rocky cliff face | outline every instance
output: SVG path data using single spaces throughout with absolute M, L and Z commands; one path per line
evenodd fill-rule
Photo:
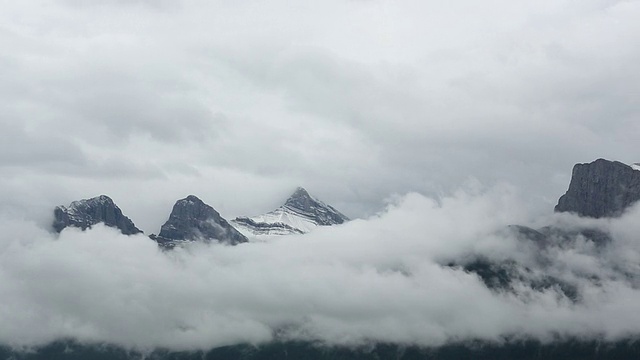
M 567 192 L 560 199 L 554 211 L 559 212 L 572 212 L 582 216 L 597 218 L 606 217 L 614 217 L 620 215 L 626 208 L 640 199 L 640 171 L 636 170 L 629 166 L 619 162 L 599 159 L 593 162 L 585 164 L 576 164 L 573 169 L 572 178 Z
M 553 257 L 552 254 L 579 246 L 581 254 L 589 254 L 595 258 L 613 243 L 613 236 L 606 227 L 565 225 L 546 226 L 536 229 L 520 225 L 511 225 L 499 232 L 498 235 L 519 241 L 527 245 L 533 245 L 539 250 L 534 259 L 538 272 L 531 271 L 530 264 L 520 263 L 521 259 L 511 258 L 498 261 L 472 255 L 465 259 L 457 259 L 451 262 L 450 266 L 459 267 L 467 272 L 477 274 L 487 287 L 493 290 L 504 291 L 514 291 L 517 286 L 525 285 L 536 291 L 545 291 L 552 290 L 574 302 L 580 301 L 579 285 L 574 284 L 573 279 L 555 277 L 554 271 L 548 271 L 558 259 Z M 555 212 L 572 212 L 582 216 L 597 218 L 618 216 L 629 206 L 640 199 L 640 171 L 619 162 L 599 159 L 591 163 L 575 165 L 568 191 L 559 200 L 558 204 L 555 208 Z
M 349 220 L 346 216 L 342 214 L 334 208 L 314 198 L 302 187 L 298 187 L 294 193 L 288 198 L 284 205 L 284 207 L 308 217 L 314 221 L 318 226 L 327 226 L 341 224 Z
M 234 245 L 248 241 L 246 237 L 240 233 L 223 218 L 220 215 L 216 210 L 195 196 L 191 195 L 183 199 L 177 201 L 174 206 L 168 220 L 162 227 L 158 236 L 152 236 L 152 238 L 161 244 L 170 247 L 177 242 L 184 241 L 194 241 L 198 240 L 207 241 L 217 241 L 228 244 Z
M 70 226 L 80 228 L 84 230 L 98 223 L 103 223 L 108 226 L 118 228 L 123 234 L 129 235 L 143 232 L 136 227 L 132 221 L 122 213 L 121 209 L 114 203 L 112 199 L 105 195 L 101 195 L 97 197 L 72 202 L 69 206 L 59 206 L 54 209 L 54 218 L 53 227 L 56 232 L 60 232 L 65 228 Z
M 342 214 L 334 208 L 313 197 L 303 188 L 299 187 L 286 201 L 282 206 L 266 214 L 250 217 L 238 217 L 232 221 L 240 230 L 252 235 L 275 235 L 302 234 L 310 231 L 319 226 L 328 226 L 341 224 L 349 220 L 346 216 Z

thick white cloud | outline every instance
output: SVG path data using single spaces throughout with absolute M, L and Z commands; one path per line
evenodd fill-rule
M 612 230 L 614 242 L 603 250 L 587 242 L 551 247 L 544 251 L 552 266 L 536 262 L 542 249 L 499 233 L 508 224 L 522 222 L 528 217 L 513 189 L 500 187 L 485 191 L 469 189 L 439 202 L 414 193 L 400 198 L 379 215 L 299 236 L 276 237 L 266 242 L 253 242 L 233 247 L 197 245 L 164 253 L 146 236 L 124 236 L 102 225 L 85 232 L 69 228 L 56 237 L 27 221 L 4 218 L 0 250 L 0 295 L 4 301 L 0 313 L 0 342 L 18 346 L 46 343 L 55 339 L 71 337 L 86 342 L 107 342 L 133 348 L 167 347 L 173 349 L 202 349 L 241 342 L 259 343 L 272 340 L 275 332 L 286 338 L 319 340 L 332 344 L 361 344 L 367 341 L 386 341 L 433 346 L 454 340 L 477 339 L 500 341 L 505 336 L 530 336 L 544 340 L 562 336 L 621 338 L 640 332 L 637 309 L 640 248 L 636 243 L 638 208 L 619 220 L 590 221 L 586 224 Z M 542 271 L 577 285 L 581 297 L 579 303 L 572 303 L 555 287 L 537 291 L 516 283 L 514 293 L 490 291 L 477 276 L 445 265 L 474 254 L 496 260 L 514 259 L 533 270 L 532 276 Z M 542 221 L 563 223 L 565 227 L 586 225 L 583 220 L 561 214 Z

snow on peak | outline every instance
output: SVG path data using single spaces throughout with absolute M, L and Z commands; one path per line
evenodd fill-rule
M 101 195 L 93 198 L 79 200 L 71 202 L 69 206 L 58 206 L 62 209 L 72 214 L 83 211 L 88 208 L 103 205 L 111 205 L 115 206 L 114 202 L 109 196 L 105 195 Z
M 119 228 L 123 234 L 128 235 L 140 233 L 142 231 L 136 227 L 130 219 L 123 214 L 119 207 L 115 204 L 111 198 L 105 195 L 102 195 L 92 198 L 74 201 L 68 206 L 57 206 L 54 210 L 54 218 L 53 227 L 58 233 L 68 226 L 78 227 L 84 230 L 98 223 L 103 223 L 107 226 Z
M 298 187 L 282 206 L 272 211 L 265 214 L 251 217 L 239 217 L 233 220 L 234 225 L 242 232 L 249 235 L 279 235 L 307 233 L 319 226 L 327 226 L 339 224 L 349 220 L 348 218 L 332 207 L 317 199 L 312 196 L 303 187 Z
M 204 203 L 201 199 L 194 195 L 188 195 L 186 198 L 178 200 L 177 203 L 181 203 L 198 204 L 204 204 Z

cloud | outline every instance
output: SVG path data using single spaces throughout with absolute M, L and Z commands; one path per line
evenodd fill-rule
M 526 5 L 500 0 L 481 5 L 463 0 L 444 4 L 425 2 L 352 1 L 243 3 L 188 1 L 175 3 L 103 1 L 86 6 L 70 0 L 7 5 L 3 11 L 0 44 L 11 51 L 2 54 L 0 122 L 6 129 L 0 167 L 10 166 L 12 175 L 37 174 L 68 189 L 85 176 L 99 178 L 86 187 L 89 196 L 114 187 L 112 195 L 128 194 L 127 187 L 143 188 L 150 178 L 166 178 L 162 187 L 179 194 L 182 181 L 218 188 L 229 184 L 229 178 L 206 175 L 232 172 L 245 175 L 231 190 L 215 194 L 221 203 L 232 204 L 238 192 L 256 183 L 271 195 L 302 184 L 352 217 L 373 215 L 391 194 L 415 191 L 430 195 L 449 194 L 471 178 L 489 184 L 506 181 L 529 190 L 530 203 L 540 212 L 550 207 L 566 186 L 572 164 L 604 157 L 632 163 L 638 131 L 634 81 L 637 59 L 638 3 L 591 0 L 579 4 L 546 0 Z M 254 202 L 229 206 L 229 214 L 249 214 L 267 203 L 266 194 Z M 56 201 L 65 202 L 81 197 L 79 191 Z M 155 202 L 150 191 L 141 202 Z M 120 187 L 113 186 L 113 176 L 123 180 Z M 145 217 L 144 210 L 132 215 Z
M 75 338 L 83 342 L 106 342 L 133 348 L 203 349 L 242 342 L 261 343 L 274 339 L 275 334 L 286 339 L 317 340 L 330 344 L 353 345 L 376 341 L 432 346 L 465 339 L 501 340 L 508 335 L 550 340 L 560 336 L 618 339 L 640 332 L 635 308 L 640 295 L 637 282 L 640 248 L 630 241 L 636 232 L 637 208 L 620 219 L 596 221 L 598 226 L 612 230 L 613 243 L 600 250 L 582 239 L 570 246 L 555 244 L 543 253 L 549 262 L 537 262 L 541 250 L 500 232 L 506 225 L 525 221 L 529 216 L 513 188 L 501 187 L 486 190 L 470 188 L 438 201 L 413 193 L 397 199 L 385 211 L 366 220 L 356 220 L 341 226 L 320 229 L 308 235 L 277 237 L 265 242 L 253 242 L 232 247 L 196 245 L 164 253 L 144 235 L 124 236 L 102 225 L 85 232 L 69 228 L 56 237 L 31 222 L 4 218 L 0 255 L 0 292 L 4 305 L 0 313 L 0 342 L 16 346 L 42 344 L 61 338 Z M 578 286 L 581 298 L 576 304 L 554 287 L 536 290 L 516 281 L 514 292 L 490 291 L 476 275 L 446 264 L 470 256 L 485 256 L 496 261 L 513 259 L 537 273 L 544 271 Z M 580 226 L 583 220 L 562 214 L 554 220 Z

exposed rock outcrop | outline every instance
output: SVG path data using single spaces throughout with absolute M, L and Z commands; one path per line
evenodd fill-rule
M 541 248 L 545 248 L 551 245 L 565 246 L 575 242 L 579 239 L 592 242 L 597 247 L 603 247 L 612 242 L 611 234 L 601 229 L 593 227 L 566 228 L 555 226 L 546 226 L 538 229 L 534 229 L 526 226 L 518 225 L 509 225 L 503 235 L 509 236 L 513 236 L 519 240 L 530 241 Z
M 172 247 L 177 243 L 187 241 L 203 241 L 207 242 L 214 241 L 231 245 L 234 245 L 248 241 L 246 237 L 239 232 L 224 219 L 220 215 L 214 208 L 206 204 L 197 197 L 193 195 L 189 196 L 176 202 L 168 219 L 162 227 L 160 232 L 157 236 L 153 235 L 150 237 L 166 247 Z
M 119 207 L 115 204 L 111 198 L 105 195 L 101 195 L 97 197 L 72 202 L 69 206 L 57 206 L 54 210 L 54 218 L 53 227 L 56 232 L 60 232 L 67 227 L 77 227 L 84 230 L 98 223 L 103 223 L 107 226 L 118 228 L 123 234 L 128 235 L 136 234 L 141 232 L 128 217 L 124 215 Z
M 329 226 L 343 223 L 349 220 L 347 217 L 331 206 L 326 204 L 319 200 L 314 198 L 302 187 L 298 187 L 294 193 L 289 197 L 283 206 L 291 210 L 298 212 L 311 218 L 317 225 L 324 226 Z
M 640 171 L 635 170 L 631 167 L 620 162 L 598 159 L 593 162 L 584 164 L 576 164 L 573 169 L 572 177 L 568 191 L 559 199 L 555 212 L 572 212 L 582 216 L 596 218 L 619 216 L 625 209 L 640 199 Z

